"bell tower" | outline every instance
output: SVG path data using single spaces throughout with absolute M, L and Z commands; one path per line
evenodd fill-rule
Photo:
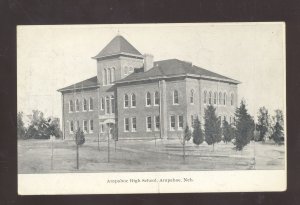
M 115 81 L 119 80 L 127 76 L 133 72 L 135 68 L 139 68 L 143 67 L 143 55 L 133 46 L 121 35 L 116 35 L 99 53 L 99 54 L 92 58 L 97 60 L 97 78 L 100 86 L 106 86 L 113 85 Z

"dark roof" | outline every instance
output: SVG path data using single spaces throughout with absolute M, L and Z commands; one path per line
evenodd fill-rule
M 118 35 L 112 39 L 106 46 L 106 47 L 101 50 L 99 54 L 92 58 L 98 58 L 115 55 L 122 54 L 131 54 L 135 55 L 142 56 L 142 54 L 126 40 L 123 36 L 119 35 Z
M 154 62 L 154 67 L 149 70 L 145 72 L 143 72 L 133 73 L 126 77 L 121 80 L 118 81 L 118 83 L 131 81 L 142 80 L 152 78 L 163 77 L 167 77 L 177 75 L 192 74 L 196 75 L 200 75 L 203 77 L 218 78 L 226 81 L 230 81 L 234 83 L 241 83 L 237 81 L 227 77 L 196 66 L 191 63 L 184 61 L 183 61 L 176 59 L 167 59 L 169 60 L 165 60 Z
M 70 90 L 78 89 L 82 89 L 94 87 L 98 87 L 97 76 L 95 76 L 91 78 L 85 80 L 69 86 L 62 88 L 56 91 L 62 92 Z

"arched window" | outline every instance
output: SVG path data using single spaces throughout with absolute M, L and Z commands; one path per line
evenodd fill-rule
M 219 92 L 219 103 L 221 106 L 223 102 L 222 101 L 222 94 L 223 93 Z
M 128 68 L 129 67 L 125 66 L 124 71 L 124 75 L 128 75 Z
M 146 97 L 146 106 L 150 106 L 151 104 L 151 96 L 150 92 L 147 92 Z
M 154 105 L 159 105 L 160 101 L 159 91 L 158 93 L 156 90 L 155 94 L 155 98 Z
M 212 92 L 210 90 L 209 95 L 209 103 L 211 106 L 212 102 Z
M 176 90 L 174 90 L 173 95 L 173 104 L 179 104 L 178 91 Z
M 72 112 L 74 111 L 74 107 L 73 102 L 71 99 L 69 102 L 69 111 Z
M 79 101 L 80 100 L 76 99 L 75 104 L 76 111 L 79 111 L 80 107 L 79 109 Z
M 133 94 L 131 96 L 131 107 L 136 107 L 136 96 L 137 95 Z
M 207 91 L 204 91 L 204 104 L 208 103 L 207 102 Z
M 193 104 L 194 102 L 194 90 L 191 90 L 190 97 L 190 103 Z
M 217 102 L 217 92 L 214 92 L 214 103 L 216 106 Z
M 103 82 L 104 85 L 107 85 L 107 71 L 108 70 L 104 69 Z
M 224 91 L 224 95 L 223 104 L 226 105 L 227 97 L 226 93 Z
M 112 68 L 111 71 L 111 82 L 112 84 L 115 80 L 115 68 Z
M 235 105 L 234 104 L 234 94 L 232 92 L 231 97 L 231 106 Z
M 109 114 L 110 112 L 110 97 L 107 96 L 106 99 L 106 113 Z
M 87 100 L 85 98 L 83 101 L 83 110 L 86 111 L 87 109 Z
M 111 85 L 111 70 L 112 69 L 108 68 L 108 77 L 107 75 L 108 81 L 107 79 L 109 85 L 110 83 Z
M 89 110 L 93 110 L 93 98 L 90 98 L 89 103 Z
M 125 94 L 124 97 L 124 107 L 127 108 L 129 107 L 129 99 L 127 94 Z
M 111 113 L 115 113 L 115 102 L 113 94 L 111 97 Z

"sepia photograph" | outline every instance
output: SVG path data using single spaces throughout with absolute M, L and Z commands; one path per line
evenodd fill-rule
M 261 22 L 259 23 L 207 23 L 84 25 L 18 25 L 17 30 L 17 144 L 18 188 L 19 194 L 79 194 L 158 193 L 264 191 L 284 191 L 286 187 L 286 137 L 286 89 L 285 24 L 281 22 Z

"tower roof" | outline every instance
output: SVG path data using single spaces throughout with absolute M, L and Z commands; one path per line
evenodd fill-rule
M 142 57 L 142 54 L 133 46 L 122 36 L 120 35 L 118 35 L 112 39 L 100 52 L 99 54 L 92 58 L 94 58 L 95 59 L 109 56 L 123 54 L 127 55 L 134 56 Z

